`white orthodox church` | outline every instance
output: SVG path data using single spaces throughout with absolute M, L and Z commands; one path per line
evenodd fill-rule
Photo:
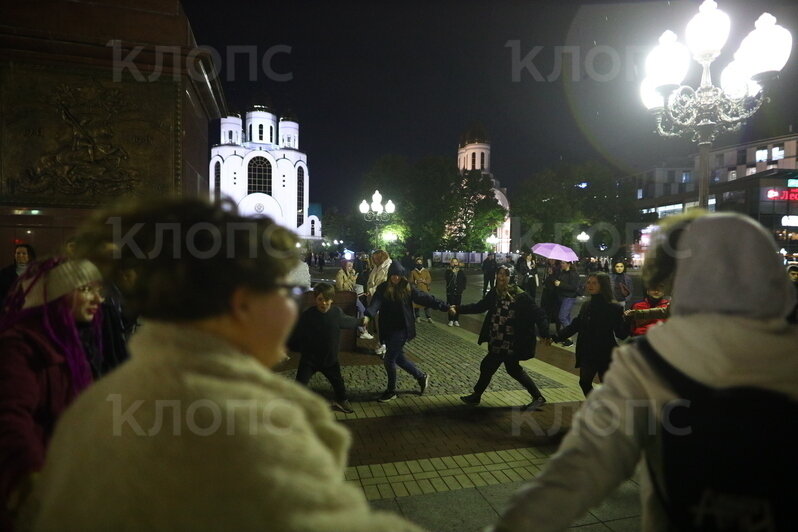
M 506 188 L 502 188 L 499 182 L 490 171 L 490 142 L 481 127 L 473 126 L 461 138 L 458 151 L 458 167 L 462 173 L 472 170 L 479 170 L 492 179 L 494 194 L 498 203 L 508 211 L 503 223 L 495 229 L 492 236 L 495 237 L 495 252 L 500 253 L 511 253 L 511 222 L 509 213 L 510 207 L 506 194 Z
M 240 116 L 233 115 L 221 119 L 221 143 L 212 147 L 209 168 L 211 198 L 228 197 L 236 202 L 241 213 L 250 216 L 267 216 L 305 238 L 320 239 L 322 234 L 321 223 L 317 216 L 308 215 L 309 199 L 309 175 L 307 163 L 307 155 L 299 150 L 299 123 L 291 116 L 277 117 L 267 106 L 254 106 L 246 115 L 243 124 Z

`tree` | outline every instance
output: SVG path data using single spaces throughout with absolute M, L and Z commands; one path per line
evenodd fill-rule
M 632 243 L 624 241 L 627 223 L 644 221 L 635 205 L 632 191 L 625 188 L 617 170 L 610 166 L 596 161 L 578 164 L 566 164 L 541 171 L 524 181 L 514 199 L 512 213 L 522 222 L 522 234 L 528 231 L 536 242 L 550 241 L 570 245 L 575 245 L 575 236 L 584 229 L 593 229 L 591 245 L 605 244 L 609 249 L 616 248 Z
M 398 206 L 393 221 L 405 228 L 401 242 L 408 250 L 426 256 L 446 245 L 449 249 L 480 250 L 485 249 L 484 239 L 504 218 L 505 211 L 498 204 L 493 195 L 490 178 L 476 171 L 463 176 L 448 157 L 427 157 L 412 165 L 403 157 L 387 156 L 377 161 L 365 177 L 362 192 L 367 201 L 375 189 L 379 189 L 384 198 L 389 198 Z M 446 229 L 453 226 L 460 228 L 455 238 L 446 239 Z

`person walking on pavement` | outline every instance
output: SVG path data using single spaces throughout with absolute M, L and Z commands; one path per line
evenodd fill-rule
M 402 267 L 398 262 L 393 262 L 388 271 L 388 280 L 379 285 L 366 312 L 366 318 L 372 318 L 379 313 L 379 337 L 385 342 L 387 349 L 384 361 L 387 377 L 387 389 L 377 400 L 381 402 L 388 402 L 396 399 L 396 367 L 398 366 L 415 377 L 420 389 L 420 395 L 424 394 L 429 385 L 429 377 L 404 356 L 404 344 L 416 337 L 415 321 L 412 304 L 416 303 L 426 307 L 433 307 L 443 311 L 452 311 L 451 307 L 430 294 L 418 290 L 410 284 Z
M 549 326 L 544 311 L 536 305 L 533 299 L 519 287 L 509 283 L 510 277 L 508 268 L 500 266 L 496 275 L 496 286 L 479 302 L 461 306 L 457 310 L 463 314 L 472 314 L 486 312 L 478 340 L 479 344 L 488 343 L 488 353 L 480 363 L 480 375 L 472 394 L 460 397 L 462 401 L 470 405 L 477 405 L 499 366 L 503 364 L 508 374 L 517 381 L 531 394 L 532 402 L 526 408 L 534 411 L 547 401 L 534 382 L 520 365 L 520 361 L 535 357 L 536 339 L 535 326 L 540 337 L 549 343 Z
M 793 264 L 787 268 L 788 274 L 792 282 L 797 295 L 798 293 L 798 265 Z M 798 323 L 798 302 L 795 307 L 790 314 L 788 318 L 791 323 Z
M 415 258 L 415 267 L 410 271 L 409 280 L 411 286 L 422 292 L 429 293 L 432 280 L 430 271 L 424 267 L 422 257 Z M 413 303 L 416 322 L 421 322 L 420 312 L 423 308 L 427 322 L 432 323 L 432 319 L 430 315 L 429 308 L 419 304 Z
M 601 272 L 588 275 L 585 288 L 591 299 L 583 305 L 577 317 L 558 333 L 556 341 L 562 342 L 574 334 L 579 333 L 576 348 L 576 367 L 580 369 L 579 384 L 586 398 L 592 390 L 592 382 L 597 374 L 603 383 L 604 375 L 610 365 L 612 350 L 617 346 L 616 337 L 623 339 L 629 335 L 629 329 L 625 320 L 622 306 L 613 300 L 609 276 Z
M 578 274 L 569 261 L 560 261 L 560 270 L 552 284 L 556 287 L 559 303 L 558 320 L 561 328 L 567 327 L 572 321 L 571 315 L 572 309 L 575 303 L 578 290 L 579 278 Z M 573 342 L 567 338 L 563 338 L 562 344 L 567 347 L 573 345 Z
M 458 307 L 462 299 L 462 295 L 466 287 L 466 278 L 465 274 L 460 268 L 460 264 L 458 259 L 452 258 L 450 262 L 450 267 L 445 273 L 447 305 Z M 455 312 L 449 316 L 448 326 L 460 326 L 458 313 Z
M 483 274 L 483 297 L 491 289 L 495 286 L 495 279 L 497 267 L 497 264 L 494 253 L 489 253 L 487 257 L 483 262 L 481 267 Z

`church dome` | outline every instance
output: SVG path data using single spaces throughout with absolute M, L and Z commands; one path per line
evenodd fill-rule
M 481 123 L 474 123 L 461 135 L 460 142 L 460 147 L 463 147 L 469 144 L 482 143 L 489 143 L 490 141 L 484 127 Z

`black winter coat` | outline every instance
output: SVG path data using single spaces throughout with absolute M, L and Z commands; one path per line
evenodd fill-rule
M 467 280 L 463 269 L 458 270 L 455 280 L 455 273 L 452 269 L 447 269 L 445 274 L 446 286 L 446 291 L 447 295 L 462 295 L 465 289 Z
M 568 326 L 561 330 L 558 336 L 559 341 L 579 333 L 576 345 L 576 368 L 580 367 L 584 361 L 600 367 L 608 365 L 611 358 L 612 351 L 617 345 L 616 338 L 626 338 L 629 334 L 629 328 L 624 319 L 623 308 L 619 303 L 607 302 L 603 295 L 592 296 L 590 301 L 583 304 L 578 316 Z
M 557 289 L 558 296 L 562 298 L 570 298 L 578 296 L 579 282 L 579 273 L 572 267 L 568 271 L 560 270 L 557 275 L 556 279 L 560 281 L 560 285 L 556 287 Z
M 514 334 L 513 359 L 518 360 L 526 360 L 535 357 L 536 340 L 535 327 L 537 325 L 538 335 L 542 338 L 549 338 L 549 324 L 544 312 L 527 293 L 516 286 L 511 286 L 508 291 L 515 296 L 515 301 L 512 305 L 515 314 L 512 323 Z M 497 295 L 495 287 L 487 293 L 483 299 L 475 303 L 459 306 L 459 314 L 473 314 L 487 312 L 479 335 L 478 344 L 490 341 L 491 325 L 494 311 L 497 305 Z
M 410 298 L 397 305 L 385 299 L 385 291 L 391 281 L 385 281 L 378 286 L 372 299 L 364 314 L 370 318 L 375 317 L 379 311 L 383 314 L 378 322 L 380 338 L 385 339 L 391 331 L 386 330 L 386 324 L 392 322 L 403 322 L 408 341 L 416 337 L 415 320 L 415 316 L 412 304 L 414 303 L 425 307 L 435 308 L 442 311 L 448 311 L 449 305 L 428 293 L 417 290 L 411 286 Z M 401 316 L 392 315 L 386 317 L 386 313 L 397 312 L 397 308 L 401 308 Z

